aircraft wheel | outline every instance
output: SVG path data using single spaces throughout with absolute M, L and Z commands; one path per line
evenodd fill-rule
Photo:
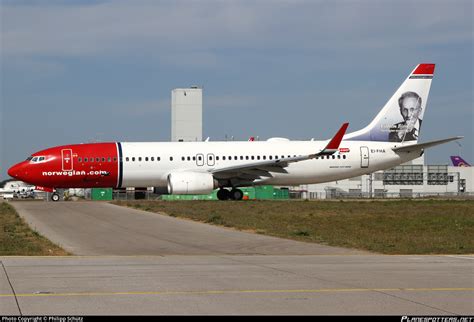
M 229 190 L 223 188 L 218 190 L 217 195 L 218 200 L 228 200 L 230 198 L 230 194 Z
M 243 190 L 237 189 L 232 189 L 231 193 L 230 191 L 231 199 L 234 200 L 242 200 L 244 195 L 242 191 Z
M 55 193 L 53 193 L 51 197 L 51 200 L 55 202 L 58 201 L 59 201 L 60 197 L 59 194 Z

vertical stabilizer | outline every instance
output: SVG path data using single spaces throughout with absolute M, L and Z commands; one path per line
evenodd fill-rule
M 458 167 L 470 167 L 471 165 L 462 158 L 463 157 L 457 156 L 450 156 L 451 160 L 453 164 L 453 166 Z
M 348 134 L 343 139 L 348 140 L 377 141 L 392 142 L 417 142 L 420 133 L 422 121 L 427 104 L 428 97 L 432 79 L 434 74 L 435 64 L 419 64 L 412 72 L 369 125 L 361 130 Z

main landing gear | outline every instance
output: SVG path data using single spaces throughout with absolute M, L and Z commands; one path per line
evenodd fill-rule
M 226 189 L 222 188 L 217 192 L 217 198 L 220 200 L 242 200 L 244 195 L 242 191 L 242 190 L 234 188 L 231 190 L 230 191 Z

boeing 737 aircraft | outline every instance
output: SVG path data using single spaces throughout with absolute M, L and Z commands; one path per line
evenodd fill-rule
M 156 187 L 172 194 L 207 194 L 219 187 L 218 196 L 220 200 L 240 200 L 244 196 L 239 187 L 255 185 L 293 185 L 319 183 L 344 179 L 393 167 L 421 156 L 426 148 L 462 138 L 456 137 L 423 143 L 418 143 L 419 136 L 435 66 L 434 64 L 419 64 L 412 72 L 369 125 L 355 132 L 346 134 L 348 123 L 343 124 L 332 139 L 324 141 L 292 141 L 281 138 L 272 138 L 265 141 L 215 142 L 117 142 L 65 145 L 39 151 L 9 169 L 9 175 L 20 180 L 36 185 L 36 189 L 52 192 L 61 188 L 126 187 Z M 53 193 L 52 200 L 59 201 L 59 194 Z

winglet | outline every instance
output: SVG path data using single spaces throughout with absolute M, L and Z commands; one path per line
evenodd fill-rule
M 336 152 L 338 152 L 337 151 L 345 133 L 349 125 L 349 123 L 344 123 L 335 135 L 330 141 L 324 149 L 315 155 L 315 156 L 326 155 L 330 155 Z

